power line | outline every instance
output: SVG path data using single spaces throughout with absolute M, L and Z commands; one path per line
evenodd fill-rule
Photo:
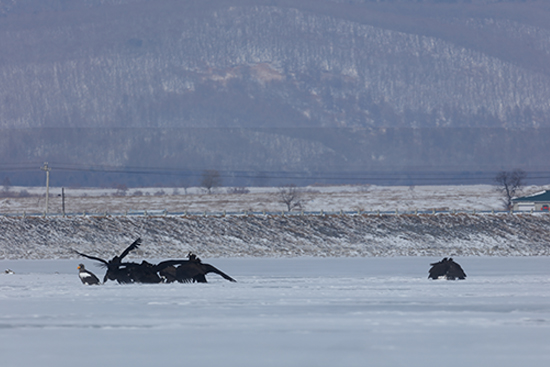
M 354 172 L 344 171 L 340 172 L 330 171 L 325 172 L 271 171 L 247 170 L 218 171 L 221 178 L 261 179 L 310 180 L 341 181 L 359 181 L 363 182 L 382 181 L 410 181 L 432 183 L 451 180 L 461 182 L 494 180 L 495 174 L 459 171 L 451 172 L 416 171 L 380 172 Z M 203 175 L 205 169 L 189 168 L 145 167 L 123 167 L 106 165 L 82 167 L 71 164 L 48 165 L 48 169 L 54 167 L 56 171 L 102 173 L 154 176 L 190 176 L 199 177 Z M 0 164 L 0 171 L 35 171 L 38 167 L 32 163 L 23 164 Z M 527 176 L 531 180 L 550 180 L 550 172 L 536 172 L 534 176 Z

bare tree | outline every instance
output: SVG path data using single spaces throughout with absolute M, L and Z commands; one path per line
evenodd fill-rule
M 508 171 L 501 171 L 496 175 L 495 180 L 497 186 L 497 190 L 502 193 L 503 197 L 502 199 L 503 205 L 506 210 L 511 210 L 513 205 L 512 200 L 516 195 L 517 193 L 521 191 L 524 185 L 524 181 L 526 177 L 526 173 L 520 169 L 516 169 L 510 172 Z
M 300 190 L 293 184 L 282 186 L 279 189 L 278 194 L 280 201 L 286 205 L 288 211 L 297 210 L 302 209 L 302 205 L 301 198 L 302 194 Z
M 113 195 L 118 197 L 122 197 L 127 195 L 128 191 L 128 187 L 124 184 L 115 184 L 114 186 L 116 190 L 116 191 Z
M 220 187 L 222 182 L 220 174 L 217 170 L 205 170 L 202 175 L 201 184 L 201 186 L 205 188 L 208 194 L 210 194 L 213 188 Z

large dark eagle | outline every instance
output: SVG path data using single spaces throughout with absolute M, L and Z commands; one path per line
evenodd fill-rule
M 455 262 L 452 258 L 443 258 L 441 261 L 434 263 L 429 264 L 432 266 L 429 271 L 428 279 L 445 279 L 450 280 L 463 279 L 467 276 L 459 264 Z

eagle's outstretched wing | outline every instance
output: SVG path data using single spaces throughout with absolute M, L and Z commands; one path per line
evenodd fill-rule
M 451 258 L 448 263 L 449 267 L 449 268 L 447 272 L 447 278 L 451 280 L 458 279 L 465 279 L 466 275 L 464 271 L 460 265 L 453 260 Z
M 132 251 L 135 249 L 137 249 L 141 244 L 141 238 L 138 238 L 129 246 L 124 250 L 118 258 L 119 263 L 125 257 Z
M 108 262 L 106 260 L 96 257 L 84 254 L 77 251 L 73 249 L 72 251 L 76 253 L 81 256 L 85 257 L 89 259 L 98 261 L 102 263 L 101 265 L 102 267 L 106 267 L 108 266 Z
M 207 274 L 211 272 L 215 273 L 223 277 L 223 278 L 232 282 L 236 282 L 236 280 L 221 271 L 213 266 L 209 264 L 200 264 L 205 274 Z
M 429 274 L 428 278 L 433 279 L 437 279 L 440 277 L 446 276 L 449 266 L 447 258 L 445 258 L 440 261 L 435 263 L 430 263 L 431 267 L 429 270 Z

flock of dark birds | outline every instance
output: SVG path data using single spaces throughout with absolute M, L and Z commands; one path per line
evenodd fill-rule
M 79 277 L 84 285 L 96 285 L 105 283 L 109 280 L 116 281 L 121 284 L 134 283 L 170 283 L 174 282 L 189 283 L 193 282 L 206 283 L 206 274 L 215 273 L 232 282 L 237 281 L 210 264 L 204 264 L 196 255 L 189 253 L 187 259 L 163 261 L 157 264 L 150 263 L 144 260 L 140 263 L 128 262 L 123 262 L 124 258 L 132 251 L 138 248 L 141 244 L 141 239 L 138 238 L 119 255 L 107 260 L 85 254 L 72 250 L 79 255 L 100 262 L 100 266 L 105 268 L 106 272 L 102 281 L 94 274 L 86 269 L 83 264 L 79 264 Z M 461 266 L 451 258 L 445 258 L 438 262 L 431 264 L 428 279 L 437 279 L 458 280 L 465 279 L 466 275 Z
M 141 239 L 138 238 L 118 256 L 113 257 L 110 261 L 85 254 L 72 250 L 79 255 L 100 262 L 100 266 L 107 270 L 102 281 L 94 274 L 86 269 L 82 263 L 78 265 L 80 279 L 84 285 L 97 285 L 112 280 L 121 284 L 132 283 L 170 283 L 174 282 L 189 283 L 193 282 L 206 283 L 206 274 L 215 273 L 232 282 L 237 281 L 210 264 L 204 264 L 196 255 L 189 253 L 187 259 L 163 261 L 155 265 L 144 260 L 140 263 L 126 262 L 122 261 L 130 252 L 141 245 Z M 431 263 L 428 279 L 464 280 L 467 276 L 462 267 L 451 258 L 444 258 L 440 262 Z M 4 272 L 9 275 L 14 273 L 10 268 Z
M 105 268 L 106 272 L 102 283 L 96 275 L 86 269 L 83 264 L 78 265 L 79 272 L 79 276 L 83 284 L 90 285 L 105 283 L 109 280 L 116 281 L 121 284 L 134 283 L 170 283 L 174 282 L 189 283 L 193 282 L 206 283 L 206 274 L 211 273 L 215 273 L 232 282 L 237 281 L 211 265 L 203 263 L 196 255 L 189 253 L 187 259 L 173 260 L 169 260 L 163 261 L 157 264 L 153 264 L 144 260 L 140 263 L 128 262 L 122 260 L 132 251 L 138 248 L 141 244 L 141 239 L 138 238 L 119 255 L 107 260 L 74 251 L 81 256 L 100 262 L 100 266 Z

